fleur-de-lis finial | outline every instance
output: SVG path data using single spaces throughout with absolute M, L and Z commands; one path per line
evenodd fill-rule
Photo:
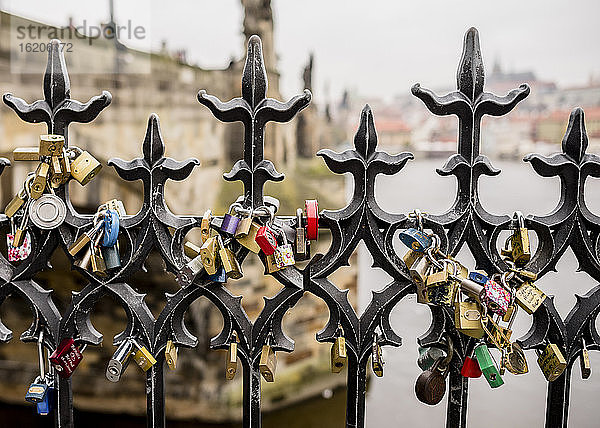
M 199 102 L 207 106 L 216 118 L 224 122 L 242 121 L 245 129 L 244 159 L 238 160 L 229 173 L 224 174 L 224 178 L 229 181 L 242 181 L 244 185 L 245 204 L 254 207 L 262 205 L 263 195 L 263 188 L 266 181 L 283 181 L 284 175 L 277 172 L 272 162 L 264 159 L 264 128 L 268 121 L 286 122 L 292 119 L 297 113 L 308 105 L 311 99 L 311 93 L 306 89 L 302 95 L 295 96 L 285 103 L 266 97 L 268 85 L 260 38 L 255 35 L 249 38 L 247 56 L 242 79 L 242 97 L 223 102 L 216 97 L 208 94 L 203 90 L 199 91 L 198 96 Z

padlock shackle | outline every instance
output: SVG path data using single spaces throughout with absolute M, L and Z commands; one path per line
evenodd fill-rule
M 515 211 L 513 215 L 513 220 L 516 221 L 517 226 L 520 228 L 525 228 L 525 221 L 524 216 L 521 211 Z
M 43 380 L 45 377 L 45 362 L 44 347 L 43 343 L 44 335 L 44 329 L 42 328 L 38 337 L 37 343 L 38 347 L 38 355 L 40 374 L 40 376 Z

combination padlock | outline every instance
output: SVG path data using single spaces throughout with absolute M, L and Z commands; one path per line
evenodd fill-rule
M 415 384 L 415 392 L 418 399 L 422 402 L 429 405 L 435 405 L 439 403 L 445 394 L 446 388 L 446 378 L 449 373 L 449 368 L 453 355 L 453 347 L 452 342 L 448 337 L 448 349 L 447 356 L 438 358 L 430 370 L 427 370 L 420 374 Z

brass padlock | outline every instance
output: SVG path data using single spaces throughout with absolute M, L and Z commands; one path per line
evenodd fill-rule
M 47 163 L 43 162 L 39 164 L 35 174 L 35 178 L 33 180 L 31 184 L 30 193 L 31 198 L 35 200 L 40 198 L 45 190 L 47 185 L 47 181 L 49 174 L 50 167 Z
M 13 247 L 19 247 L 23 245 L 27 233 L 26 229 L 18 228 L 17 228 L 14 235 L 13 243 Z
M 200 250 L 200 255 L 202 262 L 203 266 L 207 273 L 211 275 L 216 273 L 218 266 L 217 251 L 218 253 L 218 244 L 217 237 L 211 237 L 203 244 Z
M 562 353 L 556 344 L 550 343 L 546 347 L 542 352 L 536 350 L 538 354 L 538 364 L 547 380 L 551 382 L 555 380 L 562 375 L 567 366 L 566 360 Z
M 192 259 L 193 259 L 199 255 L 200 251 L 200 247 L 196 245 L 190 241 L 186 241 L 184 244 L 184 254 L 188 257 Z
M 514 304 L 510 304 L 506 312 L 502 317 L 502 320 L 505 322 L 510 322 L 511 318 L 512 319 L 514 311 L 516 310 L 516 308 Z
M 25 189 L 21 189 L 6 206 L 4 212 L 7 217 L 12 218 L 16 213 L 25 203 L 27 199 L 27 193 Z
M 332 346 L 331 351 L 331 371 L 334 373 L 340 373 L 345 366 L 347 362 L 347 357 L 345 339 L 343 336 L 338 336 Z
M 420 253 L 411 249 L 410 249 L 404 254 L 403 259 L 403 261 L 408 269 L 410 270 L 415 263 L 416 262 L 422 258 L 426 256 L 422 253 Z
M 84 270 L 87 270 L 90 264 L 91 259 L 92 255 L 91 246 L 88 246 L 86 251 L 81 259 L 79 259 L 74 262 L 74 265 Z
M 178 355 L 177 348 L 175 345 L 172 340 L 168 340 L 165 349 L 165 360 L 168 366 L 171 370 L 175 370 L 177 366 L 177 361 Z
M 412 280 L 417 284 L 426 284 L 428 274 L 431 268 L 431 264 L 427 257 L 422 257 L 413 264 L 409 270 L 410 275 Z
M 263 345 L 259 365 L 259 370 L 264 379 L 268 382 L 274 382 L 274 377 L 276 369 L 277 362 L 276 355 L 274 351 L 270 345 Z
M 137 349 L 133 355 L 134 360 L 140 367 L 144 371 L 148 370 L 157 362 L 150 352 L 149 352 L 147 348 L 134 341 L 134 344 Z
M 529 314 L 533 314 L 542 304 L 546 298 L 546 295 L 537 287 L 533 283 L 529 282 L 525 282 L 516 289 L 515 295 L 515 299 L 518 305 L 522 308 Z
M 70 164 L 65 158 L 65 154 L 60 156 L 51 156 L 51 168 L 50 181 L 52 188 L 57 188 L 68 181 L 71 175 Z
M 91 262 L 92 272 L 100 277 L 107 277 L 108 275 L 104 259 L 99 249 L 99 243 L 102 237 L 101 233 L 96 239 L 94 243 L 91 248 Z
M 514 263 L 521 266 L 526 264 L 531 258 L 528 230 L 525 227 L 523 214 L 517 211 L 514 216 L 518 223 L 518 227 L 514 231 L 511 237 L 511 250 L 512 254 L 511 257 Z
M 262 250 L 258 244 L 255 239 L 258 231 L 261 226 L 257 223 L 253 221 L 250 227 L 250 229 L 247 235 L 239 238 L 236 238 L 241 245 L 249 250 L 254 253 L 258 254 Z
M 588 349 L 587 350 L 585 339 L 582 338 L 582 349 L 580 357 L 580 366 L 582 379 L 588 379 L 591 375 L 591 366 Z
M 240 265 L 233 251 L 221 244 L 219 252 L 219 257 L 227 275 L 229 277 L 233 279 L 239 279 L 243 277 L 243 273 Z
M 210 237 L 210 224 L 212 217 L 212 215 L 211 210 L 206 210 L 201 221 L 200 227 L 201 243 L 204 244 Z
M 13 149 L 13 159 L 16 161 L 39 161 L 40 154 L 39 153 L 39 149 L 35 147 L 21 147 Z
M 238 365 L 237 356 L 237 342 L 234 338 L 230 343 L 227 355 L 226 366 L 226 370 L 225 374 L 227 380 L 231 380 L 235 377 L 237 370 L 237 363 Z
M 372 346 L 371 359 L 373 373 L 378 377 L 383 377 L 383 367 L 385 363 L 383 357 L 381 346 L 375 340 Z
M 486 315 L 482 316 L 482 317 L 482 326 L 490 341 L 499 349 L 503 349 L 507 348 L 510 344 L 510 338 L 512 334 L 512 329 L 503 327 L 498 324 L 491 318 Z
M 516 375 L 522 374 L 526 374 L 528 371 L 528 366 L 526 358 L 524 353 L 520 345 L 517 342 L 509 344 L 505 352 L 503 352 L 503 365 L 507 370 Z
M 58 155 L 62 152 L 65 142 L 65 138 L 61 135 L 49 134 L 40 135 L 39 150 L 39 156 L 49 156 Z
M 481 323 L 481 307 L 477 302 L 471 301 L 461 301 L 459 296 L 455 304 L 455 326 L 458 331 L 468 336 L 476 338 L 482 338 L 485 333 Z M 459 295 L 462 293 L 456 293 Z
M 81 153 L 71 162 L 71 173 L 74 179 L 78 181 L 81 185 L 85 185 L 96 176 L 102 167 L 102 166 L 89 152 L 80 150 Z
M 266 269 L 267 273 L 273 273 L 283 269 L 283 267 L 279 267 L 275 261 L 274 255 L 272 253 L 271 255 L 267 255 L 265 256 L 266 262 Z
M 250 231 L 253 220 L 252 216 L 248 215 L 248 216 L 242 218 L 239 222 L 236 231 L 234 235 L 235 238 L 241 238 L 247 236 Z

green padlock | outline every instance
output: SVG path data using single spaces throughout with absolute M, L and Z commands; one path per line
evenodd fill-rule
M 482 372 L 491 388 L 496 388 L 504 384 L 503 380 L 493 360 L 488 348 L 486 344 L 482 341 L 476 346 L 474 350 L 475 356 Z

